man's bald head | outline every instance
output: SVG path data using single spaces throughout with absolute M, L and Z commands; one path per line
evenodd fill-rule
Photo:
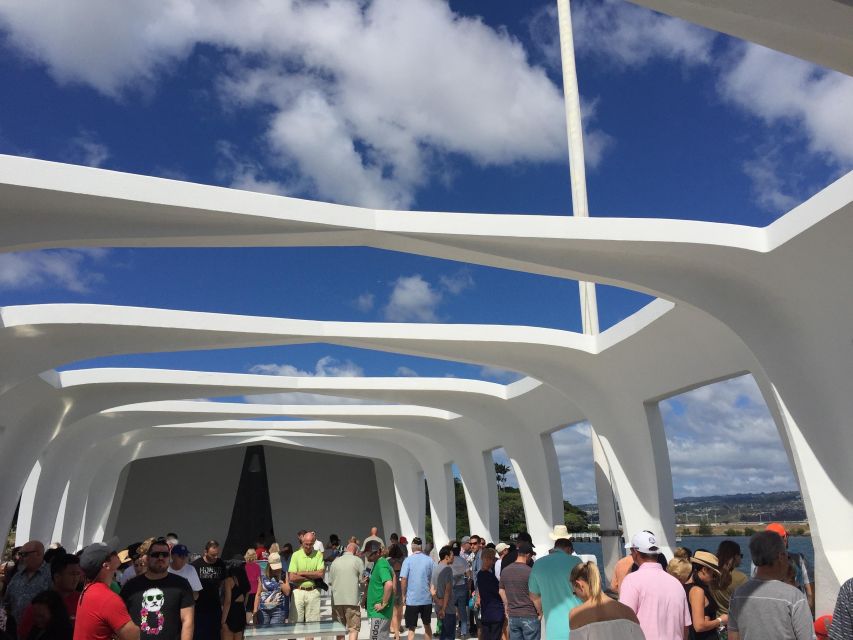
M 358 550 L 359 549 L 358 544 L 352 542 L 347 545 L 345 550 L 346 552 L 355 554 Z
M 373 536 L 377 536 L 378 534 L 378 527 L 374 527 L 376 526 L 370 528 L 370 535 Z
M 37 570 L 42 566 L 44 559 L 44 547 L 43 543 L 37 540 L 30 540 L 21 547 L 19 554 L 23 561 L 25 571 L 33 572 Z

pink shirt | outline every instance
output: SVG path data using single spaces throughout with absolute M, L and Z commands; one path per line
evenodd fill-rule
M 245 565 L 245 569 L 250 586 L 250 593 L 253 594 L 257 592 L 261 570 L 259 565 L 255 562 L 247 562 Z
M 684 640 L 684 628 L 692 624 L 685 591 L 679 580 L 664 571 L 658 562 L 644 562 L 635 573 L 629 573 L 623 580 L 620 588 L 619 601 L 628 606 L 636 613 L 646 638 L 657 640 Z

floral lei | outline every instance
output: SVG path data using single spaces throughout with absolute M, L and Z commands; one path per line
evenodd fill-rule
M 143 607 L 140 612 L 141 620 L 140 630 L 144 633 L 150 635 L 157 635 L 162 631 L 164 622 L 164 616 L 162 612 L 158 611 L 157 614 L 157 628 L 153 629 L 148 623 L 148 618 L 149 612 L 147 608 Z

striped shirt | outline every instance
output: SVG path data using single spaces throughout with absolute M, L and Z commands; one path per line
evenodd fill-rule
M 853 577 L 842 585 L 839 591 L 831 625 L 829 631 L 829 636 L 830 640 L 853 640 Z
M 763 580 L 752 578 L 734 592 L 730 604 L 728 629 L 739 633 L 741 640 L 814 640 L 815 636 L 810 608 L 803 593 L 794 587 L 777 580 Z

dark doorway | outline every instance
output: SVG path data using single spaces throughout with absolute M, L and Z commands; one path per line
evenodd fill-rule
M 275 540 L 266 465 L 263 446 L 249 446 L 246 450 L 227 537 L 224 546 L 222 555 L 223 559 L 228 560 L 238 555 L 242 557 L 247 549 L 255 547 L 255 543 L 261 540 L 266 547 Z

